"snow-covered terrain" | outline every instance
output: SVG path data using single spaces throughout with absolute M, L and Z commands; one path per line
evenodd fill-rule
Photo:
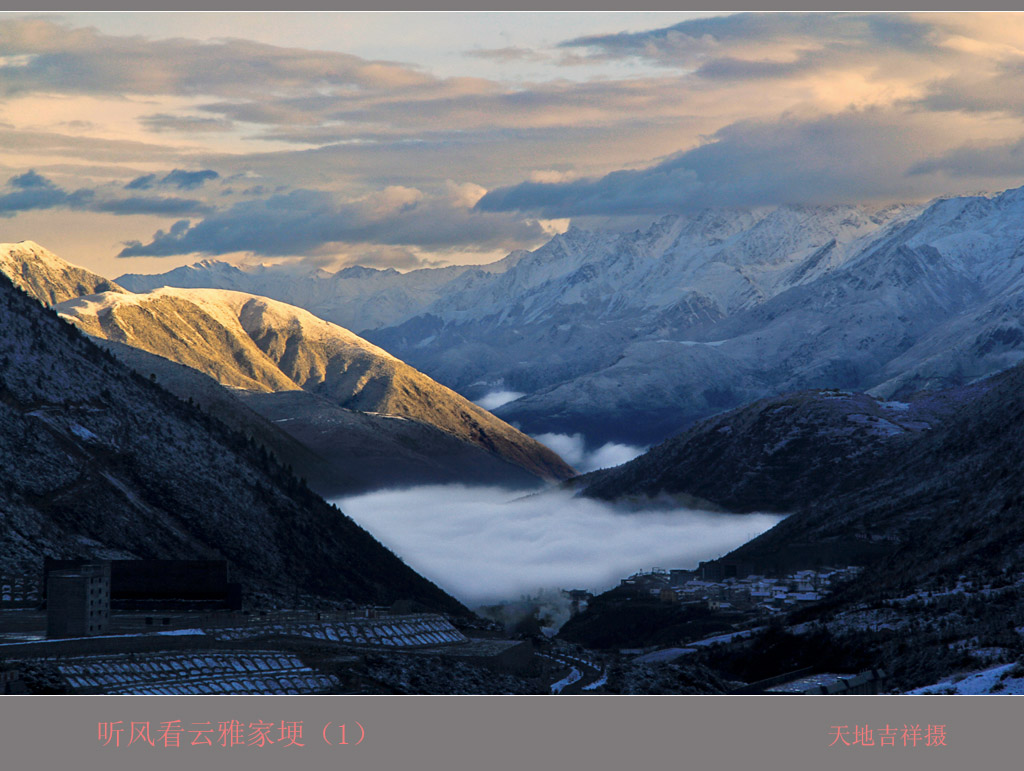
M 242 626 L 221 628 L 210 633 L 219 640 L 240 640 L 271 635 L 294 636 L 360 646 L 392 648 L 402 648 L 456 644 L 465 642 L 466 638 L 446 618 L 436 615 L 406 616 L 399 619 L 328 621 L 307 621 L 302 623 L 269 621 L 264 624 L 252 623 Z
M 547 448 L 379 348 L 342 327 L 320 319 L 306 310 L 267 298 L 229 290 L 164 288 L 142 294 L 111 292 L 75 298 L 56 305 L 56 311 L 96 338 L 119 342 L 200 370 L 227 387 L 260 392 L 308 390 L 343 408 L 369 413 L 409 418 L 445 431 L 543 479 L 562 479 L 573 471 Z
M 897 398 L 919 389 L 956 385 L 1008 367 L 1024 357 L 1024 195 L 1024 188 L 997 195 L 943 199 L 926 206 L 857 207 L 784 207 L 746 211 L 718 210 L 661 219 L 645 231 L 626 233 L 588 232 L 573 228 L 531 253 L 516 253 L 495 266 L 414 271 L 408 274 L 364 269 L 306 275 L 284 268 L 238 269 L 208 262 L 159 277 L 122 277 L 129 289 L 172 283 L 260 290 L 310 308 L 334 321 L 327 297 L 346 307 L 344 323 L 427 374 L 475 399 L 484 398 L 495 381 L 524 396 L 498 407 L 497 413 L 531 433 L 582 433 L 593 443 L 647 444 L 665 438 L 696 419 L 771 394 L 808 388 L 842 387 Z M 315 297 L 311 286 L 331 287 Z
M 0 272 L 8 276 L 14 284 L 46 304 L 51 305 L 86 294 L 105 292 L 125 292 L 116 283 L 63 260 L 34 241 L 24 241 L 19 243 L 0 243 Z M 32 269 L 25 269 L 30 264 Z
M 950 677 L 940 682 L 913 690 L 907 693 L 924 695 L 941 694 L 979 695 L 984 694 L 1024 694 L 1024 671 L 1019 664 L 1011 663 Z

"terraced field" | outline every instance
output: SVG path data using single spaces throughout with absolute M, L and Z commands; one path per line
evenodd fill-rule
M 163 695 L 186 694 L 303 694 L 320 693 L 338 685 L 336 678 L 316 672 L 294 655 L 269 651 L 208 651 L 192 653 L 175 653 L 165 652 L 135 655 L 132 659 L 123 655 L 79 657 L 63 661 L 57 666 L 74 693 L 87 693 Z

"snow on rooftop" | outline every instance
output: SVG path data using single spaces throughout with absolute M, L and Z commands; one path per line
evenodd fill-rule
M 58 665 L 73 690 L 99 690 L 114 694 L 141 693 L 198 694 L 211 693 L 259 694 L 264 693 L 313 693 L 322 692 L 336 686 L 338 682 L 333 676 L 323 675 L 304 665 L 297 656 L 267 651 L 216 651 L 196 656 L 169 652 L 137 654 L 132 658 L 124 657 L 87 656 L 64 660 Z M 259 678 L 239 679 L 238 673 L 257 668 L 263 671 Z

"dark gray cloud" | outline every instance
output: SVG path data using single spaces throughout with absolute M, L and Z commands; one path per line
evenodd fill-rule
M 323 183 L 356 185 L 358 191 L 387 185 L 407 185 L 430 190 L 442 179 L 470 180 L 488 188 L 510 184 L 534 169 L 575 169 L 580 162 L 595 166 L 603 173 L 653 155 L 664 155 L 678 148 L 680 131 L 693 131 L 689 122 L 680 119 L 658 123 L 639 118 L 610 125 L 549 126 L 527 129 L 501 128 L 427 132 L 409 139 L 394 137 L 379 141 L 331 144 L 318 148 L 270 153 L 220 154 L 203 156 L 203 164 L 226 173 L 251 170 L 268 180 L 285 180 L 295 187 L 309 187 Z
M 930 84 L 925 95 L 912 103 L 921 109 L 938 112 L 955 111 L 970 113 L 999 113 L 1015 115 L 1024 115 L 1024 57 L 1011 62 L 998 62 L 983 72 L 962 72 L 950 77 L 937 80 Z
M 777 79 L 786 79 L 811 72 L 820 72 L 836 65 L 845 58 L 843 47 L 834 44 L 826 49 L 802 52 L 790 61 L 763 60 L 757 61 L 727 56 L 712 58 L 698 66 L 693 74 L 695 77 L 728 81 L 743 81 Z
M 202 215 L 215 211 L 212 207 L 198 200 L 156 196 L 151 197 L 133 196 L 132 197 L 95 202 L 90 208 L 95 211 L 122 215 L 144 215 L 167 216 Z
M 135 178 L 123 187 L 127 190 L 147 190 L 157 186 L 169 186 L 184 190 L 192 190 L 200 187 L 208 181 L 220 178 L 219 172 L 212 170 L 187 171 L 179 169 L 174 169 L 159 180 L 156 174 L 146 174 Z
M 910 174 L 910 169 L 926 160 L 941 137 L 940 127 L 930 124 L 927 115 L 877 109 L 847 112 L 805 120 L 786 118 L 775 122 L 738 122 L 715 133 L 705 144 L 644 169 L 616 171 L 600 178 L 560 183 L 527 182 L 491 191 L 477 203 L 477 209 L 490 212 L 515 211 L 537 213 L 547 217 L 568 217 L 590 215 L 638 215 L 693 210 L 715 206 L 745 206 L 852 202 L 885 198 L 930 197 L 934 192 L 920 174 Z
M 541 226 L 508 216 L 482 214 L 442 199 L 425 199 L 417 191 L 396 187 L 360 200 L 339 203 L 332 194 L 324 191 L 300 189 L 262 199 L 239 202 L 227 209 L 214 212 L 198 223 L 177 222 L 170 232 L 157 231 L 150 243 L 128 242 L 118 256 L 170 256 L 195 253 L 218 255 L 244 251 L 269 256 L 295 256 L 316 253 L 330 243 L 364 243 L 442 248 L 468 244 L 494 247 L 536 241 L 544 235 Z
M 99 128 L 96 123 L 86 120 L 77 120 L 62 121 L 58 123 L 59 126 L 77 131 L 89 131 Z
M 124 189 L 129 190 L 144 190 L 152 188 L 156 183 L 157 176 L 151 173 L 151 174 L 142 175 L 135 178 L 125 185 Z
M 0 195 L 0 217 L 10 218 L 19 212 L 33 210 L 63 208 L 72 208 L 76 209 L 87 208 L 94 196 L 93 191 L 82 189 L 71 192 L 63 190 L 48 179 L 38 174 L 33 169 L 27 172 L 10 178 L 7 185 L 11 191 Z
M 178 169 L 174 169 L 159 181 L 161 185 L 166 185 L 175 187 L 179 189 L 188 190 L 194 189 L 200 187 L 208 181 L 218 179 L 220 175 L 216 171 L 207 169 L 208 170 L 189 171 Z
M 921 161 L 911 166 L 908 172 L 913 175 L 926 175 L 941 173 L 950 177 L 979 179 L 987 178 L 1004 179 L 1011 178 L 1015 183 L 1024 172 L 1024 140 L 977 146 L 965 146 L 936 157 Z
M 46 188 L 54 189 L 55 185 L 50 181 L 33 170 L 30 170 L 20 175 L 17 175 L 11 178 L 8 183 L 11 187 L 19 189 Z
M 125 198 L 111 198 L 105 192 L 84 188 L 72 191 L 65 190 L 32 169 L 8 180 L 7 186 L 10 192 L 0 194 L 0 217 L 11 217 L 20 212 L 35 210 L 62 209 L 86 210 L 121 215 L 141 214 L 166 216 L 199 215 L 211 212 L 212 208 L 197 200 L 168 197 L 133 196 Z

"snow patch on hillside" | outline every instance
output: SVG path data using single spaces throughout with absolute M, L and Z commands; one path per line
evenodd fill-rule
M 918 688 L 907 693 L 918 695 L 950 694 L 975 695 L 999 693 L 1008 694 L 1024 694 L 1024 677 L 1012 675 L 1016 669 L 1019 676 L 1019 664 L 1011 663 L 948 678 L 932 685 Z

